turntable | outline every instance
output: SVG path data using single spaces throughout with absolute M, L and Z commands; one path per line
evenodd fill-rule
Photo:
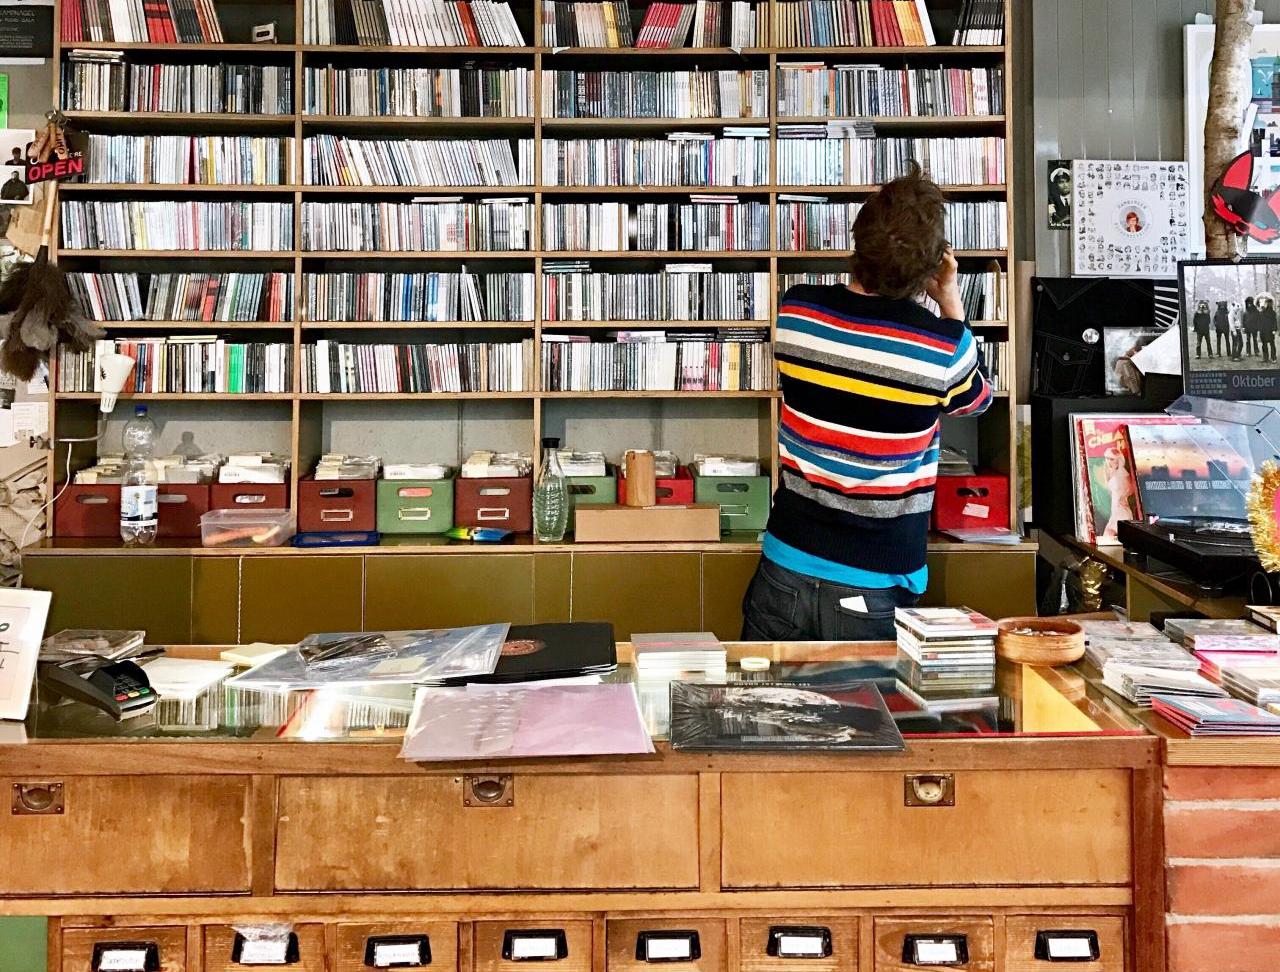
M 1222 591 L 1243 587 L 1260 567 L 1247 522 L 1208 520 L 1159 520 L 1155 522 L 1126 521 L 1118 524 L 1118 538 L 1127 550 L 1151 557 L 1179 570 L 1203 587 Z

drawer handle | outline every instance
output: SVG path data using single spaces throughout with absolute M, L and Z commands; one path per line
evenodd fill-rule
M 1058 930 L 1041 930 L 1037 932 L 1034 953 L 1034 959 L 1049 962 L 1083 962 L 1098 961 L 1101 957 L 1098 933 L 1093 930 Z
M 156 501 L 160 504 L 178 505 L 190 502 L 190 498 L 186 495 L 181 493 L 159 493 Z
M 497 775 L 495 776 L 466 776 L 463 781 L 463 804 L 467 807 L 475 807 L 479 806 L 492 807 L 498 806 L 509 807 L 514 805 L 514 781 L 511 775 Z
M 430 520 L 432 515 L 432 510 L 428 507 L 406 507 L 400 508 L 397 512 L 397 517 L 400 522 L 424 522 Z
M 908 807 L 950 807 L 955 805 L 954 778 L 953 774 L 917 774 L 904 776 L 904 805 Z
M 369 936 L 366 940 L 364 959 L 365 966 L 372 968 L 416 968 L 431 965 L 431 954 L 429 936 L 424 934 Z
M 749 491 L 749 484 L 741 482 L 723 482 L 716 485 L 716 491 L 723 493 L 744 493 Z
M 264 939 L 248 939 L 240 932 L 236 932 L 233 944 L 231 958 L 232 963 L 245 966 L 262 965 L 292 965 L 300 962 L 300 954 L 298 938 L 296 932 L 289 932 L 287 939 L 272 938 Z
M 831 957 L 833 949 L 831 932 L 827 926 L 770 926 L 765 953 L 771 957 L 790 959 L 813 959 Z
M 643 961 L 647 963 L 683 962 L 695 961 L 701 958 L 699 933 L 693 930 L 643 931 L 638 934 L 635 957 L 637 961 Z
M 83 494 L 76 497 L 76 502 L 85 505 L 106 505 L 113 502 L 112 498 L 103 494 Z
M 92 972 L 157 972 L 161 969 L 158 944 L 154 942 L 101 942 L 94 945 L 91 963 Z
M 350 522 L 354 520 L 354 510 L 348 509 L 336 509 L 332 510 L 321 510 L 319 519 L 323 522 Z
M 958 934 L 920 935 L 910 934 L 904 937 L 902 960 L 904 964 L 923 967 L 950 966 L 961 966 L 969 964 L 969 957 L 966 935 Z
M 508 508 L 482 508 L 477 509 L 476 519 L 480 521 L 506 521 L 510 519 L 512 511 Z
M 569 494 L 573 496 L 586 495 L 595 495 L 597 492 L 597 487 L 593 484 L 570 484 L 568 488 Z
M 396 490 L 397 498 L 430 498 L 434 493 L 433 487 L 402 487 Z
M 233 503 L 237 505 L 261 505 L 267 502 L 266 494 L 244 493 L 234 495 Z
M 354 496 L 354 490 L 348 487 L 322 487 L 317 491 L 320 498 L 348 498 Z
M 563 929 L 520 930 L 516 929 L 507 929 L 504 933 L 501 957 L 506 961 L 558 961 L 568 957 L 567 935 Z
M 723 516 L 747 516 L 749 513 L 749 507 L 741 504 L 730 504 L 720 503 L 720 514 Z
M 64 789 L 62 782 L 13 783 L 11 811 L 13 815 L 59 815 L 65 812 Z
M 502 487 L 493 486 L 489 487 L 482 487 L 477 490 L 479 496 L 506 496 L 511 495 L 512 491 L 511 487 Z

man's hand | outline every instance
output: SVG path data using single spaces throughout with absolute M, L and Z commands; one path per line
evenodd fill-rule
M 959 320 L 965 320 L 965 312 L 958 286 L 958 264 L 952 249 L 949 245 L 944 252 L 942 262 L 936 275 L 926 286 L 926 294 L 939 305 L 940 315 L 944 318 Z

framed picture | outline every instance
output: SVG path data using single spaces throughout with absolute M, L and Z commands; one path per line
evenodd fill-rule
M 1075 161 L 1073 167 L 1072 241 L 1073 245 L 1073 272 L 1079 276 L 1176 278 L 1178 262 L 1188 256 L 1188 191 L 1186 162 Z
M 1280 365 L 1277 361 L 1277 332 L 1280 327 L 1280 258 L 1238 261 L 1222 260 L 1185 261 L 1180 267 L 1180 286 L 1183 375 L 1186 394 L 1229 400 L 1266 400 L 1280 398 Z
M 49 592 L 24 589 L 2 588 L 0 592 L 0 719 L 23 720 L 26 716 L 40 648 L 42 642 L 51 596 Z
M 1254 156 L 1254 188 L 1260 190 L 1280 186 L 1280 24 L 1263 24 L 1255 27 L 1250 41 L 1251 101 L 1246 113 L 1239 151 L 1251 148 Z M 1185 26 L 1184 33 L 1185 150 L 1189 166 L 1189 207 L 1191 228 L 1190 249 L 1197 256 L 1205 253 L 1204 225 L 1201 217 L 1204 210 L 1204 133 L 1215 28 L 1210 24 Z M 1280 240 L 1269 244 L 1247 240 L 1249 254 L 1280 254 Z
M 1069 231 L 1072 224 L 1072 160 L 1050 159 L 1047 163 L 1047 191 L 1046 208 L 1048 229 L 1056 231 Z

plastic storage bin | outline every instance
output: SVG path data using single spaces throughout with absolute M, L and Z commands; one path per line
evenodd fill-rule
M 317 480 L 309 476 L 298 482 L 298 532 L 373 531 L 377 528 L 376 519 L 377 481 L 372 479 L 346 480 Z
M 287 544 L 296 532 L 293 511 L 285 509 L 270 509 L 260 510 L 235 509 L 231 510 L 214 510 L 204 514 L 200 519 L 201 540 L 205 547 L 275 547 Z
M 694 496 L 697 503 L 714 503 L 720 506 L 721 532 L 760 531 L 766 528 L 771 504 L 771 479 L 767 476 L 740 476 L 710 477 L 694 475 Z
M 933 513 L 933 529 L 938 530 L 974 528 L 1007 528 L 1009 524 L 1010 505 L 1008 480 L 1004 475 L 987 473 L 968 476 L 939 476 L 936 485 L 936 495 Z
M 380 534 L 405 535 L 440 534 L 452 529 L 454 517 L 454 478 L 436 480 L 382 480 L 377 483 L 377 527 Z

